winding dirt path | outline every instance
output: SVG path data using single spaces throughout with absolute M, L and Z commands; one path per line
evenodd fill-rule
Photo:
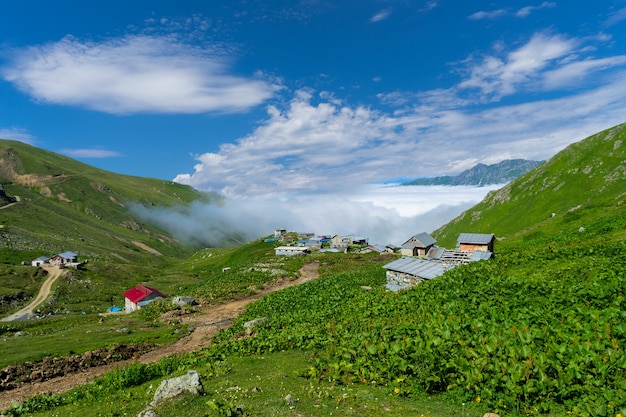
M 65 273 L 66 271 L 55 266 L 47 265 L 42 268 L 48 272 L 48 276 L 44 282 L 38 294 L 33 301 L 24 308 L 4 318 L 0 319 L 3 322 L 25 320 L 30 319 L 36 307 L 38 306 L 46 300 L 50 294 L 51 288 L 53 284 L 59 277 Z
M 7 410 L 13 401 L 21 402 L 27 398 L 40 394 L 57 394 L 68 391 L 77 386 L 91 382 L 94 378 L 119 367 L 132 363 L 141 363 L 146 364 L 157 361 L 164 357 L 198 350 L 210 345 L 212 337 L 220 330 L 230 327 L 232 321 L 244 311 L 247 305 L 272 292 L 300 284 L 318 278 L 319 261 L 313 261 L 305 264 L 300 271 L 300 277 L 294 280 L 281 282 L 270 288 L 265 289 L 255 294 L 242 299 L 218 305 L 206 306 L 200 306 L 199 311 L 194 314 L 177 317 L 173 315 L 166 318 L 190 325 L 190 334 L 169 345 L 161 347 L 146 353 L 135 359 L 123 361 L 108 365 L 91 368 L 88 371 L 70 374 L 40 383 L 27 385 L 8 391 L 0 392 L 0 410 Z

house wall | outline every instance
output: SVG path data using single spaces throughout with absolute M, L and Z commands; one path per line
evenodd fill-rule
M 146 305 L 153 301 L 164 298 L 155 294 L 151 294 L 143 299 L 137 303 L 132 302 L 129 298 L 125 298 L 125 312 L 129 313 L 133 311 L 139 310 Z
M 428 251 L 432 246 L 429 246 L 425 248 L 419 247 L 414 247 L 409 249 L 407 248 L 401 248 L 400 253 L 404 256 L 425 256 Z
M 386 277 L 387 285 L 394 286 L 409 288 L 418 284 L 424 280 L 419 277 L 408 274 L 390 270 L 386 270 Z
M 126 313 L 130 313 L 131 312 L 139 309 L 139 306 L 135 303 L 130 300 L 131 299 L 125 298 L 125 309 Z
M 292 249 L 287 249 L 285 248 L 281 249 L 277 248 L 275 251 L 276 256 L 277 255 L 296 256 L 304 256 L 308 251 L 308 247 L 305 251 L 303 247 L 300 247 Z
M 480 244 L 476 244 L 460 243 L 459 246 L 459 250 L 466 251 L 479 251 L 486 252 L 490 251 L 494 251 L 488 247 L 491 245 Z

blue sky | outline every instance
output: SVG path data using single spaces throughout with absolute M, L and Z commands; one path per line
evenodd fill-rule
M 0 19 L 1 59 L 0 137 L 22 140 L 115 172 L 183 181 L 200 188 L 238 195 L 320 191 L 328 187 L 382 181 L 392 177 L 455 174 L 480 162 L 493 163 L 509 158 L 546 159 L 571 142 L 626 120 L 626 1 L 547 1 L 469 2 L 393 0 L 329 1 L 152 1 L 27 1 L 5 3 Z
M 42 1 L 4 2 L 0 20 L 0 137 L 24 141 L 117 173 L 175 180 L 234 198 L 288 198 L 295 195 L 331 195 L 396 178 L 456 174 L 480 162 L 489 164 L 512 158 L 547 159 L 569 144 L 626 120 L 626 0 L 510 1 L 382 0 L 220 1 Z

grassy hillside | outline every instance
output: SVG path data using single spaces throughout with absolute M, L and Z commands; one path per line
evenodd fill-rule
M 190 187 L 169 181 L 120 175 L 101 170 L 60 155 L 30 146 L 21 142 L 0 140 L 0 182 L 4 187 L 7 196 L 18 199 L 17 203 L 3 208 L 0 214 L 0 231 L 4 238 L 0 242 L 0 250 L 5 261 L 12 262 L 14 257 L 29 253 L 31 257 L 53 254 L 68 250 L 76 252 L 83 259 L 105 259 L 125 263 L 159 262 L 158 258 L 162 256 L 180 257 L 189 255 L 196 249 L 176 240 L 162 229 L 137 217 L 131 210 L 132 205 L 139 204 L 146 207 L 163 206 L 185 206 L 194 201 L 207 201 L 216 197 L 198 192 Z
M 598 217 L 611 216 L 621 212 L 626 193 L 626 124 L 622 124 L 571 145 L 545 163 L 499 190 L 491 192 L 483 201 L 432 234 L 442 246 L 454 246 L 456 237 L 462 232 L 494 233 L 498 239 L 513 239 L 532 232 L 548 235 L 564 228 L 578 228 Z
M 441 245 L 452 247 L 459 232 L 493 232 L 500 238 L 494 259 L 458 267 L 437 278 L 400 293 L 386 292 L 384 264 L 390 260 L 376 255 L 318 253 L 311 257 L 320 262 L 320 278 L 271 294 L 248 307 L 229 329 L 218 333 L 209 349 L 147 365 L 130 365 L 66 394 L 35 397 L 5 412 L 12 416 L 82 415 L 136 415 L 149 403 L 160 380 L 197 369 L 208 394 L 201 396 L 182 395 L 156 408 L 161 417 L 188 415 L 323 416 L 332 415 L 377 416 L 480 416 L 489 411 L 504 416 L 553 416 L 610 417 L 626 415 L 626 242 L 624 126 L 619 126 L 572 145 L 540 167 L 487 197 L 484 201 L 435 233 Z M 292 275 L 304 261 L 301 257 L 285 260 L 272 255 L 272 244 L 260 240 L 237 248 L 201 250 L 183 261 L 149 272 L 173 289 L 179 279 L 185 291 L 213 302 L 240 296 L 271 280 L 276 269 Z M 28 324 L 15 323 L 0 329 L 4 336 L 27 330 Z M 243 323 L 263 316 L 267 319 L 248 335 Z M 160 311 L 157 306 L 144 317 L 155 317 Z M 13 346 L 17 343 L 7 336 L 3 346 Z

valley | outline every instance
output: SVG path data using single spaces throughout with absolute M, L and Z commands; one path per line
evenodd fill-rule
M 626 414 L 626 315 L 626 258 L 626 199 L 625 130 L 622 124 L 572 145 L 538 167 L 492 193 L 481 202 L 431 234 L 442 247 L 452 247 L 460 233 L 488 231 L 496 236 L 494 258 L 462 265 L 404 291 L 387 292 L 384 267 L 400 254 L 313 252 L 304 256 L 277 256 L 277 243 L 263 237 L 245 244 L 214 248 L 184 244 L 154 225 L 142 222 L 118 203 L 171 204 L 185 192 L 189 202 L 205 196 L 166 182 L 157 194 L 139 192 L 158 184 L 151 180 L 120 178 L 100 188 L 107 176 L 76 183 L 89 177 L 89 168 L 53 163 L 54 155 L 34 155 L 46 159 L 55 184 L 25 186 L 4 179 L 7 196 L 21 195 L 21 202 L 1 212 L 0 289 L 8 298 L 22 293 L 21 305 L 5 306 L 5 317 L 20 310 L 36 297 L 47 278 L 22 261 L 67 250 L 79 250 L 89 261 L 83 270 L 69 270 L 55 281 L 46 302 L 39 305 L 45 318 L 0 323 L 3 368 L 26 363 L 66 358 L 103 348 L 114 352 L 121 346 L 137 349 L 151 345 L 150 351 L 73 376 L 0 392 L 6 416 L 87 415 L 135 415 L 145 408 L 160 381 L 196 369 L 207 391 L 203 396 L 183 395 L 157 407 L 159 416 L 188 415 L 377 415 L 480 416 L 490 412 L 505 416 L 613 416 Z M 199 305 L 176 307 L 167 297 L 130 314 L 101 315 L 109 306 L 123 304 L 122 292 L 141 282 L 166 294 L 192 296 Z M 263 318 L 251 332 L 245 324 Z

